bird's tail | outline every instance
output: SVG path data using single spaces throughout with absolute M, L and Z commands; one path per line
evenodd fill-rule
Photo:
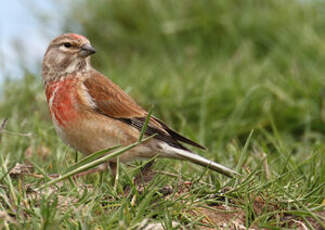
M 240 174 L 237 172 L 224 166 L 213 161 L 207 159 L 197 154 L 184 150 L 173 147 L 167 144 L 165 144 L 161 147 L 163 147 L 163 151 L 162 155 L 163 157 L 174 158 L 183 160 L 187 160 L 193 163 L 209 168 L 229 177 L 239 176 Z

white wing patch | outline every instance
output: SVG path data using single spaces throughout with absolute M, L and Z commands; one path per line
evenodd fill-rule
M 92 109 L 96 109 L 97 107 L 97 106 L 91 95 L 90 95 L 86 86 L 82 83 L 81 85 L 82 89 L 80 92 L 81 92 L 82 97 L 85 101 Z

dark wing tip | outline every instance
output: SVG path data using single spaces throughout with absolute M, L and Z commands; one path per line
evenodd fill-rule
M 154 117 L 152 118 L 157 121 L 168 133 L 171 137 L 175 138 L 176 140 L 193 146 L 199 148 L 203 150 L 207 150 L 207 148 L 185 137 L 168 127 L 168 126 L 158 119 Z

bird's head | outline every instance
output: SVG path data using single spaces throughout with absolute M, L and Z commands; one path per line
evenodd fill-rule
M 94 54 L 96 51 L 91 45 L 88 39 L 81 35 L 70 33 L 61 35 L 52 40 L 48 47 L 43 59 L 42 70 L 43 79 L 45 82 L 56 79 L 61 76 L 64 76 L 71 73 L 78 71 L 87 71 L 90 67 L 90 55 Z

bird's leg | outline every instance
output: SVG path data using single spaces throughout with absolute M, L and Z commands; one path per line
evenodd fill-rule
M 109 162 L 108 164 L 110 168 L 112 176 L 114 180 L 113 180 L 114 182 L 117 174 L 117 163 L 115 162 Z
M 78 162 L 78 152 L 76 150 L 75 155 L 75 163 Z
M 145 186 L 149 184 L 157 173 L 153 170 L 152 169 L 153 165 L 155 162 L 155 160 L 151 160 L 153 161 L 148 162 L 143 166 L 141 167 L 140 171 L 136 176 L 133 181 L 135 186 L 136 186 L 136 190 L 140 193 L 142 193 L 144 190 Z M 160 189 L 159 188 L 160 193 L 164 194 L 165 195 L 171 194 L 173 192 L 173 188 L 171 186 L 167 185 Z M 130 187 L 129 185 L 124 188 L 125 195 L 128 195 L 130 191 Z
M 151 181 L 156 173 L 152 170 L 153 165 L 155 161 L 156 160 L 153 160 L 148 162 L 143 166 L 141 167 L 140 172 L 141 173 L 138 173 L 134 179 L 134 183 L 136 186 L 139 185 L 143 184 L 143 185 Z
M 156 173 L 152 170 L 152 167 L 154 163 L 154 160 L 153 160 L 149 162 L 148 162 L 143 166 L 141 167 L 140 171 L 133 180 L 134 186 L 135 184 L 136 190 L 140 193 L 142 193 L 146 184 L 148 184 L 153 178 Z M 124 189 L 125 195 L 128 195 L 130 191 L 131 188 L 130 185 L 127 185 Z

